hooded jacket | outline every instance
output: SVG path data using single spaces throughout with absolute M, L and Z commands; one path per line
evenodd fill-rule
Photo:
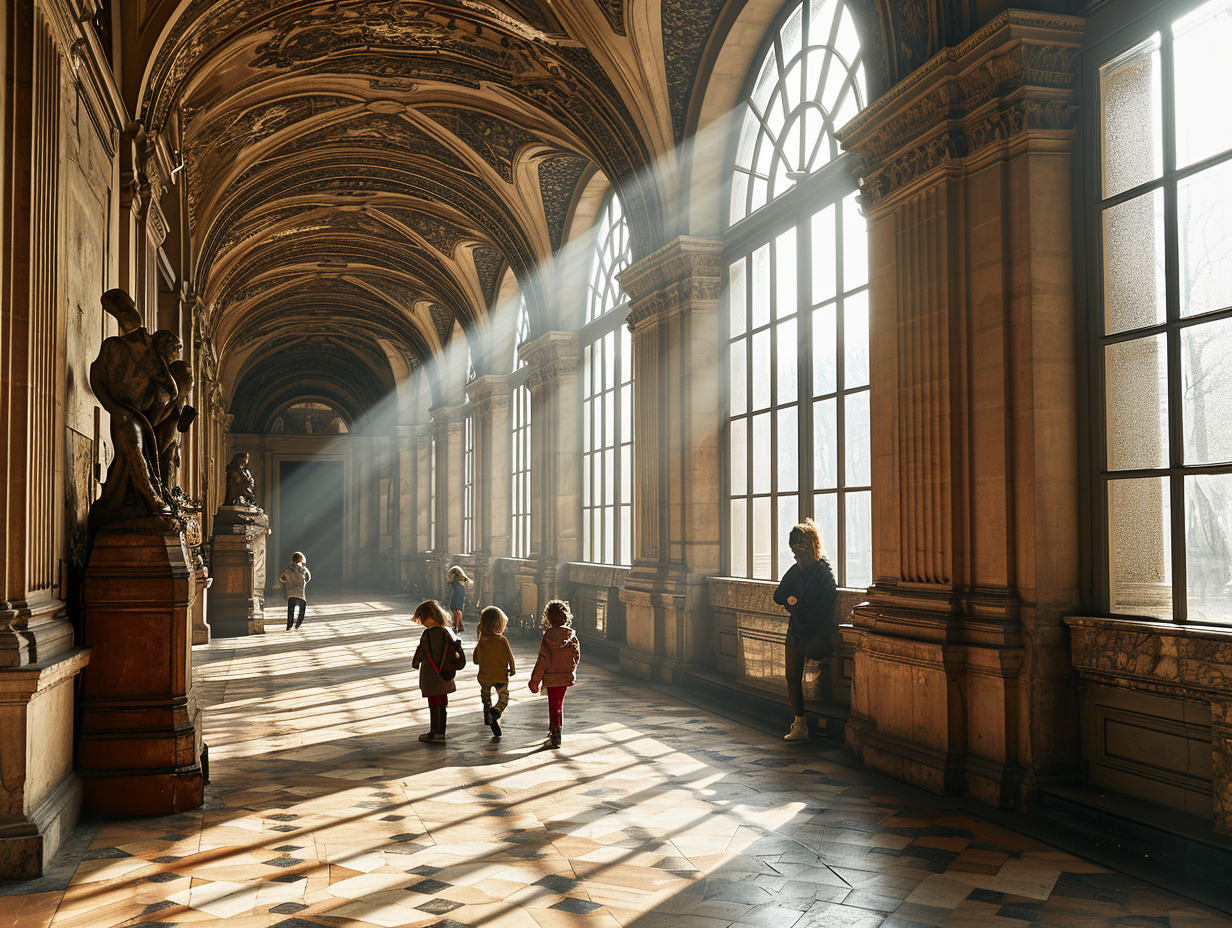
M 280 576 L 280 582 L 284 585 L 287 598 L 306 599 L 305 593 L 306 585 L 311 579 L 310 572 L 304 563 L 291 562 L 282 572 Z
M 540 684 L 547 687 L 572 686 L 576 681 L 576 669 L 580 660 L 580 642 L 572 628 L 565 626 L 558 626 L 545 630 L 540 646 L 536 663 L 531 676 L 532 689 L 537 689 Z

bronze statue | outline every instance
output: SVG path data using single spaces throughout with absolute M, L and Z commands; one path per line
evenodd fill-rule
M 249 455 L 245 452 L 237 452 L 226 468 L 226 474 L 227 478 L 225 500 L 226 505 L 242 506 L 258 508 L 257 500 L 255 494 L 255 481 L 247 466 Z
M 162 330 L 149 334 L 130 295 L 115 288 L 102 295 L 102 307 L 119 322 L 121 334 L 104 340 L 90 370 L 90 385 L 97 399 L 110 415 L 115 457 L 99 498 L 90 509 L 91 531 L 112 522 L 152 516 L 171 517 L 178 506 L 172 490 L 176 474 L 171 462 L 178 459 L 179 436 L 192 422 L 196 412 L 187 403 L 192 386 L 192 373 L 180 358 L 181 342 L 173 332 Z

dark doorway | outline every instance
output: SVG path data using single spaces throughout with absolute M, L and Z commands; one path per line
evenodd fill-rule
M 343 581 L 343 563 L 344 471 L 342 461 L 284 461 L 279 463 L 278 520 L 279 570 L 289 562 L 293 552 L 300 551 L 304 553 L 314 583 L 339 583 Z

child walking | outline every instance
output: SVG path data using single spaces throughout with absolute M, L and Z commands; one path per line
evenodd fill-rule
M 484 724 L 490 726 L 494 738 L 500 738 L 502 733 L 499 720 L 508 704 L 508 680 L 516 671 L 514 659 L 508 640 L 503 636 L 508 620 L 502 610 L 492 605 L 481 611 L 478 629 L 479 639 L 472 656 L 477 669 L 477 676 L 484 713 Z M 494 706 L 491 701 L 491 690 L 496 692 L 497 701 Z
M 450 588 L 449 608 L 453 619 L 453 629 L 455 633 L 460 634 L 464 631 L 463 624 L 463 612 L 466 586 L 472 582 L 460 566 L 453 566 L 449 568 L 447 577 Z
M 419 688 L 428 701 L 431 722 L 429 731 L 418 736 L 418 741 L 432 743 L 445 743 L 447 694 L 457 691 L 454 676 L 457 670 L 465 665 L 465 656 L 460 644 L 448 627 L 448 618 L 438 602 L 429 600 L 420 603 L 413 612 L 412 620 L 424 627 L 412 663 L 412 669 L 419 669 Z
M 293 553 L 290 564 L 280 573 L 280 581 L 284 586 L 287 598 L 287 630 L 298 629 L 302 626 L 306 612 L 306 585 L 311 579 L 304 554 L 298 551 Z
M 541 683 L 546 687 L 549 707 L 549 737 L 544 743 L 544 747 L 557 748 L 561 747 L 561 733 L 563 718 L 563 704 L 567 688 L 576 682 L 576 670 L 580 660 L 580 643 L 572 628 L 572 617 L 567 603 L 554 599 L 545 607 L 541 624 L 544 631 L 535 665 L 529 683 L 530 692 L 538 693 Z

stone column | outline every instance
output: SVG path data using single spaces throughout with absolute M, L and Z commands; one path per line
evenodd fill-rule
M 581 505 L 580 466 L 581 457 L 579 368 L 581 355 L 576 333 L 546 332 L 524 344 L 520 356 L 526 360 L 528 372 L 525 383 L 531 393 L 531 460 L 535 462 L 531 472 L 531 548 L 539 557 L 538 602 L 542 603 L 558 595 L 557 577 L 560 565 L 581 557 L 580 521 Z
M 466 406 L 440 406 L 432 409 L 433 433 L 436 443 L 435 487 L 436 495 L 436 535 L 435 552 L 445 557 L 462 554 L 463 522 L 463 502 L 462 498 L 464 437 Z M 430 577 L 429 589 L 434 589 L 433 582 L 439 587 L 439 582 Z
M 1077 717 L 1061 615 L 1079 603 L 1077 385 L 1071 230 L 1072 135 L 1076 121 L 1075 70 L 1083 22 L 1068 16 L 1008 11 L 954 48 L 945 50 L 868 108 L 840 133 L 844 146 L 864 157 L 862 202 L 870 233 L 874 583 L 846 635 L 856 649 L 848 744 L 865 764 L 938 792 L 964 792 L 992 804 L 1014 805 L 1034 783 L 1068 768 L 1077 757 Z
M 633 334 L 634 392 L 634 562 L 621 598 L 626 606 L 626 647 L 621 654 L 622 668 L 645 679 L 677 682 L 686 665 L 703 660 L 712 652 L 706 578 L 719 572 L 720 531 L 719 438 L 718 330 L 717 315 L 721 275 L 721 242 L 681 236 L 625 270 L 621 284 L 632 303 L 629 325 Z
M 87 663 L 87 653 L 74 647 L 74 631 L 60 597 L 61 573 L 65 566 L 65 318 L 58 286 L 62 273 L 60 216 L 61 108 L 77 102 L 61 100 L 61 86 L 71 87 L 64 52 L 71 42 L 36 4 L 9 5 L 7 32 L 0 33 L 7 65 L 6 102 L 11 127 L 0 169 L 6 200 L 0 220 L 0 236 L 7 250 L 0 260 L 0 282 L 7 302 L 0 311 L 0 879 L 37 877 L 77 821 L 82 794 L 72 757 L 74 679 Z
M 474 418 L 475 432 L 475 458 L 476 552 L 493 558 L 510 556 L 512 447 L 510 437 L 510 391 L 508 375 L 487 375 L 473 379 L 467 387 Z

